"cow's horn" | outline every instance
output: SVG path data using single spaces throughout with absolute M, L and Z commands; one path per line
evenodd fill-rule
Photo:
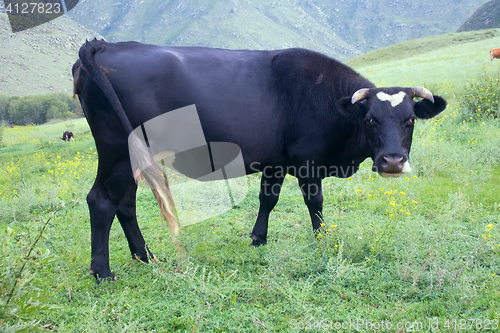
M 427 89 L 423 87 L 413 87 L 412 89 L 413 93 L 413 97 L 420 97 L 428 100 L 434 103 L 434 99 L 432 93 Z
M 354 104 L 359 101 L 365 98 L 366 98 L 367 95 L 369 91 L 369 88 L 364 88 L 360 89 L 354 93 L 351 99 L 351 103 Z

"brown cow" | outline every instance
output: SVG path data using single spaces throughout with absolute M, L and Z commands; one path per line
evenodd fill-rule
M 493 62 L 494 57 L 495 58 L 500 59 L 500 48 L 492 48 L 490 51 L 491 62 Z

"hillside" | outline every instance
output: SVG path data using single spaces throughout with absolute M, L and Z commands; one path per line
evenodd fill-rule
M 90 0 L 81 2 L 70 14 L 73 19 L 87 27 L 103 34 L 107 40 L 114 41 L 132 40 L 161 45 L 211 46 L 234 49 L 269 49 L 295 47 L 303 47 L 345 58 L 360 54 L 355 48 L 349 45 L 333 32 L 328 25 L 327 18 L 319 15 L 313 15 L 302 8 L 291 3 L 280 1 L 276 2 L 247 0 L 238 1 L 232 0 L 222 0 L 166 1 L 159 5 L 154 1 L 135 0 L 124 2 Z
M 460 27 L 458 31 L 466 31 L 488 29 L 496 28 L 500 28 L 500 0 L 492 0 L 482 6 Z
M 443 91 L 459 93 L 466 83 L 481 76 L 488 75 L 498 76 L 500 61 L 490 62 L 489 50 L 496 45 L 500 45 L 500 29 L 454 33 L 429 37 L 413 40 L 377 50 L 352 59 L 346 63 L 379 86 L 402 86 L 427 85 L 434 93 L 438 94 Z M 451 95 L 447 98 L 455 97 Z
M 72 92 L 71 66 L 77 57 L 77 51 L 86 38 L 92 39 L 96 34 L 86 29 L 64 16 L 54 21 L 24 32 L 11 34 L 6 15 L 0 14 L 0 94 L 14 94 L 23 95 L 53 92 Z M 374 78 L 377 84 L 390 85 L 385 79 L 390 72 L 393 77 L 401 77 L 393 74 L 407 67 L 407 59 L 426 64 L 422 70 L 408 73 L 406 77 L 417 85 L 427 81 L 424 76 L 441 72 L 441 79 L 454 84 L 453 76 L 462 76 L 466 81 L 466 76 L 470 74 L 455 68 L 445 71 L 450 63 L 462 68 L 476 66 L 473 71 L 477 70 L 477 63 L 487 63 L 489 48 L 500 45 L 497 30 L 486 30 L 479 32 L 466 32 L 415 39 L 370 52 L 352 59 L 349 64 L 370 78 Z M 171 44 L 200 45 L 216 45 L 229 48 L 272 48 L 298 46 L 316 49 L 330 55 L 335 52 L 334 57 L 344 60 L 359 52 L 346 46 L 339 52 L 338 45 L 345 45 L 337 35 L 330 35 L 332 39 L 319 47 L 312 38 L 302 40 L 304 44 L 288 42 L 292 40 L 299 41 L 301 31 L 312 31 L 316 29 L 313 20 L 309 23 L 308 28 L 298 27 L 294 32 L 285 28 L 288 17 L 299 16 L 310 17 L 306 11 L 287 12 L 278 6 L 285 6 L 283 2 L 261 8 L 253 14 L 257 18 L 267 18 L 275 9 L 274 23 L 282 31 L 280 40 L 266 29 L 266 24 L 261 22 L 262 26 L 246 24 L 244 29 L 231 39 L 226 39 L 224 33 L 243 26 L 244 18 L 252 13 L 244 12 L 244 2 L 234 2 L 233 22 L 221 19 L 221 23 L 216 25 L 217 18 L 208 15 L 196 14 L 202 18 L 193 18 L 191 23 L 187 22 L 185 27 L 177 26 L 177 33 L 171 31 L 171 39 L 166 40 L 168 33 L 161 34 L 152 30 L 147 33 L 140 33 L 144 27 L 134 25 L 138 22 L 132 14 L 128 19 L 121 18 L 130 28 L 122 33 L 137 33 L 137 39 L 145 39 L 149 42 L 160 44 L 162 40 Z M 94 12 L 95 22 L 102 22 L 96 28 L 107 31 L 112 35 L 118 35 L 124 26 L 106 23 L 104 14 Z M 225 2 L 214 2 L 210 13 L 215 14 Z M 80 11 L 83 7 L 95 4 L 92 0 L 88 0 L 74 9 Z M 182 14 L 165 21 L 163 25 L 176 26 L 171 22 L 174 18 L 180 22 Z M 145 12 L 136 16 L 150 17 L 152 22 L 156 22 L 154 16 Z M 178 11 L 185 14 L 190 7 L 185 3 L 185 7 L 179 7 Z M 202 22 L 212 26 L 213 30 L 201 27 Z M 159 6 L 155 12 L 159 17 L 163 17 Z M 173 3 L 162 5 L 164 10 Z M 460 47 L 463 45 L 472 46 L 472 49 Z M 338 49 L 329 48 L 336 44 Z M 192 33 L 196 27 L 198 34 Z M 110 7 L 117 9 L 118 5 Z M 208 40 L 212 43 L 202 43 Z M 383 80 L 377 81 L 380 76 Z
M 415 38 L 454 32 L 486 0 L 444 0 L 439 2 L 424 0 L 361 0 L 357 1 L 343 0 L 332 2 L 328 0 L 219 0 L 174 0 L 158 2 L 151 0 L 114 1 L 108 0 L 82 0 L 69 15 L 78 22 L 90 29 L 97 31 L 111 41 L 133 40 L 162 45 L 193 45 L 229 48 L 270 49 L 296 46 L 310 48 L 342 60 L 346 60 L 365 52 Z
M 72 93 L 72 83 L 71 68 L 77 57 L 78 50 L 86 39 L 101 38 L 100 35 L 92 32 L 65 16 L 31 29 L 15 34 L 11 32 L 7 15 L 0 13 L 0 94 L 13 95 L 23 95 L 40 94 L 54 92 L 61 92 Z

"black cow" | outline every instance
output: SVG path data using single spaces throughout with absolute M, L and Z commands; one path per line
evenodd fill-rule
M 286 173 L 297 176 L 315 231 L 321 227 L 323 200 L 321 182 L 326 176 L 348 177 L 357 171 L 360 163 L 368 157 L 374 161 L 372 169 L 384 175 L 397 176 L 409 171 L 409 155 L 414 125 L 417 118 L 427 119 L 435 116 L 445 109 L 447 101 L 423 88 L 379 88 L 350 68 L 324 55 L 305 49 L 261 51 L 215 49 L 195 47 L 161 47 L 133 42 L 115 43 L 94 40 L 86 43 L 80 49 L 79 58 L 73 67 L 75 87 L 94 137 L 99 156 L 99 163 L 96 181 L 87 198 L 90 211 L 92 235 L 92 255 L 91 272 L 99 279 L 114 277 L 109 268 L 109 233 L 113 217 L 117 216 L 125 232 L 132 255 L 147 262 L 149 252 L 137 224 L 135 206 L 136 188 L 126 140 L 134 128 L 159 115 L 195 103 L 207 142 L 230 142 L 240 146 L 247 173 L 262 172 L 259 213 L 251 235 L 253 245 L 266 244 L 268 217 L 278 200 L 280 188 Z M 425 98 L 417 101 L 413 97 Z
M 63 141 L 74 141 L 74 135 L 71 131 L 67 131 L 67 130 L 63 132 L 63 137 L 60 139 Z

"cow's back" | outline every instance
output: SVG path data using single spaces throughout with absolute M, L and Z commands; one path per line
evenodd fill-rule
M 114 44 L 102 42 L 102 46 L 95 56 L 95 60 L 114 88 L 131 123 L 134 128 L 151 119 L 166 112 L 194 104 L 197 109 L 206 140 L 210 142 L 231 142 L 240 146 L 245 161 L 260 162 L 264 164 L 275 164 L 274 158 L 278 158 L 283 146 L 283 108 L 279 103 L 271 66 L 272 59 L 277 51 L 239 51 L 190 47 L 161 47 L 131 42 Z

